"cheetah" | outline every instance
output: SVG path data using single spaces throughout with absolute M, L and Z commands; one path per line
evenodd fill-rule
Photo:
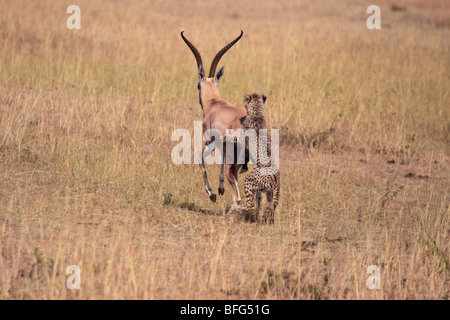
M 244 96 L 244 105 L 248 115 L 241 120 L 242 125 L 245 133 L 249 130 L 253 129 L 256 134 L 250 135 L 240 135 L 237 139 L 238 143 L 245 146 L 245 142 L 246 136 L 249 136 L 249 149 L 250 157 L 255 164 L 254 168 L 245 178 L 245 187 L 246 203 L 236 208 L 231 208 L 229 212 L 237 209 L 251 215 L 252 221 L 259 221 L 259 213 L 261 201 L 261 193 L 265 191 L 268 201 L 268 205 L 263 214 L 263 222 L 274 224 L 274 212 L 279 202 L 280 190 L 280 174 L 277 163 L 273 163 L 278 159 L 271 159 L 271 138 L 267 131 L 267 126 L 263 113 L 267 96 L 254 93 L 253 94 Z M 236 136 L 232 136 L 230 139 L 236 138 Z

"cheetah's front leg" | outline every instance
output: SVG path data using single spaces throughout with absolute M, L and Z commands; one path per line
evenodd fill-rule
M 246 198 L 246 202 L 244 206 L 242 206 L 242 211 L 247 214 L 251 214 L 251 220 L 255 219 L 254 215 L 256 207 L 256 203 L 258 195 L 256 185 L 255 176 L 254 178 L 255 172 L 256 171 L 253 171 L 245 177 L 245 186 L 244 186 Z

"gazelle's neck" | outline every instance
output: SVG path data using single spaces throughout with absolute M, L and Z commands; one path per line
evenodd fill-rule
M 210 108 L 213 103 L 221 100 L 221 99 L 217 86 L 214 81 L 214 78 L 206 78 L 202 85 L 201 92 L 201 96 L 203 107 L 203 114 L 207 114 Z

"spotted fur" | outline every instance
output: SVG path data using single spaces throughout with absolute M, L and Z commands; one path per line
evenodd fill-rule
M 268 205 L 263 214 L 263 220 L 270 223 L 274 223 L 274 212 L 279 202 L 280 190 L 280 174 L 278 169 L 278 165 L 274 166 L 270 161 L 271 151 L 271 140 L 270 135 L 267 131 L 267 127 L 263 112 L 265 107 L 266 95 L 253 94 L 244 96 L 244 106 L 247 110 L 247 116 L 241 120 L 244 131 L 251 129 L 256 130 L 256 135 L 249 136 L 249 151 L 252 161 L 256 162 L 254 168 L 245 178 L 245 185 L 246 203 L 238 209 L 252 214 L 253 218 L 258 220 L 258 216 L 261 202 L 261 193 L 265 191 L 268 201 Z M 245 135 L 240 135 L 237 139 L 241 145 L 245 145 Z M 266 128 L 267 135 L 259 131 Z M 234 139 L 232 137 L 226 139 Z M 263 148 L 267 145 L 267 149 Z

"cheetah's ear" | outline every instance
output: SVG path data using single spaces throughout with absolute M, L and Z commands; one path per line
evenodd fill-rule
M 251 96 L 249 95 L 244 95 L 244 102 L 249 103 L 251 100 Z
M 267 96 L 263 94 L 262 97 L 263 103 L 265 103 L 266 102 Z

